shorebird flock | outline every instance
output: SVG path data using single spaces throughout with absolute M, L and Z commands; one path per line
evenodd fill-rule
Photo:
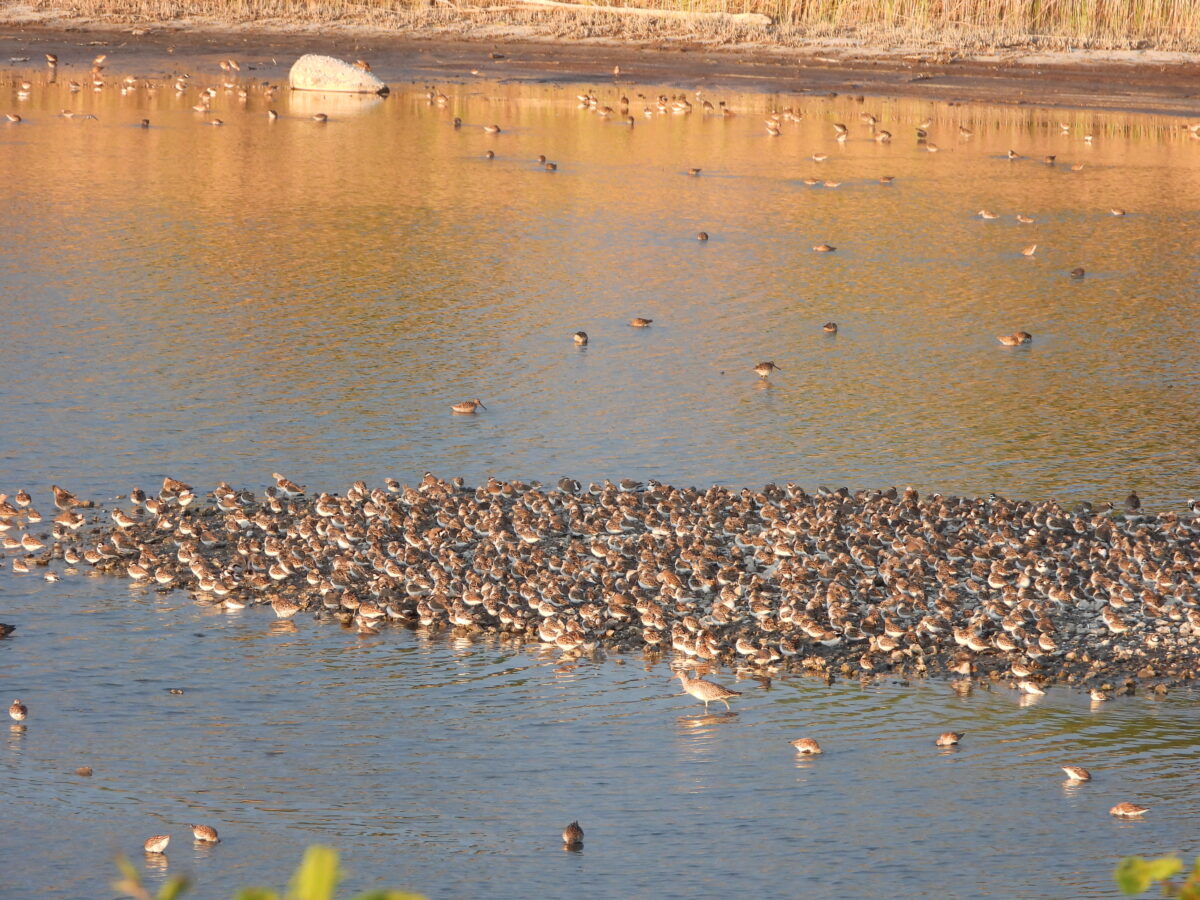
M 565 477 L 555 486 L 493 479 L 477 487 L 427 474 L 416 484 L 355 482 L 345 493 L 313 492 L 279 473 L 261 495 L 223 483 L 205 494 L 171 477 L 152 495 L 139 489 L 106 510 L 55 486 L 52 500 L 58 512 L 47 531 L 28 494 L 0 495 L 0 548 L 14 573 L 64 579 L 90 566 L 160 591 L 187 590 L 200 602 L 229 609 L 268 605 L 281 619 L 304 613 L 371 633 L 390 625 L 516 634 L 576 655 L 597 649 L 673 653 L 685 665 L 723 664 L 754 675 L 803 670 L 826 678 L 941 675 L 966 685 L 977 679 L 1037 695 L 1056 682 L 1091 690 L 1095 700 L 1142 689 L 1160 691 L 1195 679 L 1200 648 L 1200 612 L 1197 608 L 1200 521 L 1187 514 L 1143 515 L 1136 492 L 1118 509 L 1108 504 L 1065 509 L 1054 502 L 918 494 L 914 489 L 807 491 L 793 484 L 752 490 L 680 488 L 628 480 L 587 485 Z M 703 701 L 727 702 L 727 696 L 693 694 Z

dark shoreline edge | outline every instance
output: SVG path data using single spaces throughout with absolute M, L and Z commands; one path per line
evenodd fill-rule
M 128 26 L 69 23 L 49 25 L 5 21 L 0 9 L 0 57 L 13 69 L 12 57 L 29 56 L 28 67 L 43 68 L 41 53 L 57 53 L 63 71 L 84 70 L 96 52 L 108 52 L 110 71 L 145 75 L 192 70 L 229 56 L 272 56 L 278 65 L 259 69 L 258 76 L 282 81 L 292 60 L 305 52 L 320 52 L 352 58 L 369 56 L 375 72 L 388 81 L 469 81 L 478 78 L 546 83 L 613 83 L 614 66 L 619 66 L 621 83 L 659 84 L 710 90 L 822 94 L 833 92 L 942 101 L 1200 116 L 1200 59 L 1181 55 L 1168 64 L 1152 55 L 1144 62 L 1116 60 L 1104 52 L 987 59 L 973 57 L 941 62 L 935 54 L 824 46 L 795 49 L 753 45 L 715 47 L 672 40 L 670 46 L 524 39 L 500 35 L 467 39 L 436 34 L 420 35 L 332 29 L 322 34 L 282 32 L 263 27 L 174 30 L 174 25 L 132 29 Z

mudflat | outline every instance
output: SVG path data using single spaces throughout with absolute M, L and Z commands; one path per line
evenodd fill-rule
M 712 46 L 677 40 L 631 44 L 604 40 L 570 41 L 549 39 L 516 28 L 464 38 L 437 33 L 387 33 L 366 29 L 332 29 L 321 34 L 245 26 L 181 30 L 176 26 L 103 27 L 91 24 L 0 22 L 0 58 L 9 67 L 43 66 L 42 53 L 57 53 L 63 73 L 86 68 L 95 54 L 108 53 L 108 70 L 151 76 L 205 69 L 230 55 L 240 59 L 261 78 L 282 81 L 295 57 L 310 51 L 369 61 L 377 75 L 388 81 L 461 81 L 475 78 L 548 83 L 625 82 L 695 88 L 787 93 L 841 93 L 922 98 L 931 100 L 1149 112 L 1200 117 L 1200 55 L 1155 51 L 1042 51 L 1026 48 L 988 55 L 956 55 L 930 50 L 839 45 L 829 42 L 784 47 L 760 43 Z

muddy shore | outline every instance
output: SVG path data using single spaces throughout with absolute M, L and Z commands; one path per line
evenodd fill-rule
M 10 70 L 43 66 L 43 53 L 57 54 L 63 73 L 86 71 L 95 54 L 108 53 L 108 71 L 150 77 L 189 72 L 218 72 L 217 61 L 232 56 L 243 60 L 254 77 L 282 82 L 293 59 L 308 51 L 369 60 L 375 72 L 387 82 L 461 82 L 479 78 L 534 83 L 611 83 L 672 85 L 678 88 L 796 94 L 847 93 L 944 101 L 1141 112 L 1200 118 L 1200 56 L 1149 51 L 1040 52 L 1029 49 L 960 58 L 922 50 L 885 50 L 825 43 L 800 48 L 750 44 L 715 47 L 676 41 L 632 45 L 598 41 L 564 42 L 500 30 L 467 38 L 442 34 L 388 34 L 364 29 L 334 28 L 321 34 L 280 32 L 254 27 L 179 30 L 172 26 L 99 27 L 89 23 L 15 21 L 0 8 L 0 67 Z

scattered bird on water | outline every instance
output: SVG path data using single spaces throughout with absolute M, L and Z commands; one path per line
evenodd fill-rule
M 1018 683 L 1019 689 L 1025 694 L 1033 696 L 1044 696 L 1046 692 L 1034 682 L 1028 680 L 1024 680 Z
M 1135 491 L 1131 491 L 1125 501 L 1125 507 L 1132 511 L 1140 510 L 1141 502 L 1139 497 Z
M 822 162 L 828 159 L 828 154 L 820 153 L 816 153 L 811 157 L 814 162 Z
M 1074 278 L 1083 278 L 1086 273 L 1084 267 L 1076 267 L 1069 272 L 1070 276 Z
M 267 109 L 267 115 L 269 120 L 274 121 L 278 119 L 279 115 L 277 111 L 273 109 Z
M 725 687 L 715 682 L 698 677 L 692 678 L 684 671 L 678 671 L 675 676 L 680 679 L 685 692 L 704 703 L 706 714 L 710 702 L 722 702 L 728 711 L 730 709 L 728 698 L 741 695 L 741 693 Z
M 23 121 L 22 117 L 18 114 L 12 113 L 6 113 L 5 117 L 8 122 L 14 124 L 19 124 Z
M 935 745 L 939 747 L 945 747 L 957 745 L 965 734 L 963 733 L 950 731 L 940 734 L 935 741 Z
M 704 242 L 709 240 L 709 236 L 707 232 L 703 231 L 699 231 L 697 235 L 697 241 Z
M 1021 251 L 1024 256 L 1029 257 L 1033 257 L 1035 254 L 1038 246 L 1039 245 L 1035 243 L 1027 246 Z
M 8 710 L 10 717 L 14 720 L 18 722 L 24 721 L 28 715 L 28 709 L 26 705 L 22 704 L 19 699 L 14 699 Z
M 894 180 L 895 176 L 887 175 L 882 176 L 878 179 L 881 184 L 891 184 Z
M 484 133 L 493 134 L 497 134 L 501 133 L 501 128 L 497 125 L 488 125 L 483 127 Z
M 636 317 L 630 320 L 629 325 L 636 328 L 643 328 L 648 327 L 652 324 L 654 320 L 641 317 Z
M 93 774 L 93 768 L 87 765 L 78 767 L 75 771 L 75 775 L 82 777 L 91 777 Z
M 1061 768 L 1071 782 L 1083 782 L 1091 780 L 1091 776 L 1088 770 L 1079 766 L 1071 765 L 1064 765 Z
M 546 162 L 543 167 L 546 171 L 552 172 L 557 171 L 557 164 L 553 162 Z
M 574 343 L 581 346 L 587 346 L 589 338 L 585 331 L 576 331 L 573 336 Z
M 1126 210 L 1122 208 L 1114 208 L 1109 209 L 1112 216 L 1126 216 Z
M 155 835 L 145 840 L 143 847 L 146 853 L 159 854 L 163 853 L 169 844 L 170 840 L 170 835 Z
M 15 626 L 3 623 L 0 623 L 0 639 L 7 637 L 15 631 Z
M 463 414 L 474 414 L 477 409 L 486 409 L 486 407 L 479 398 L 472 400 L 466 400 L 458 402 L 451 407 L 454 413 Z
M 19 489 L 14 496 L 14 500 L 18 506 L 24 508 L 29 507 L 32 503 L 32 498 L 27 491 L 23 489 Z
M 193 836 L 196 841 L 214 843 L 219 842 L 217 830 L 211 826 L 199 824 L 189 824 L 188 827 L 192 830 Z
M 141 120 L 141 127 L 146 129 L 150 128 L 150 120 L 145 118 Z
M 1090 698 L 1093 704 L 1098 704 L 1106 701 L 1110 699 L 1109 693 L 1101 689 L 1091 689 L 1089 693 Z
M 1132 803 L 1127 801 L 1123 801 L 1113 806 L 1110 810 L 1110 814 L 1117 817 L 1126 818 L 1135 818 L 1140 817 L 1146 813 L 1149 808 Z
M 809 738 L 802 738 L 790 742 L 799 755 L 815 755 L 823 752 L 819 744 L 815 739 Z
M 313 121 L 320 123 L 325 123 L 329 120 L 327 114 L 321 113 L 317 113 L 312 116 Z
M 1034 218 L 1021 214 L 1017 214 L 1016 218 L 1019 223 L 1026 224 L 1030 224 L 1035 222 Z
M 574 821 L 564 828 L 562 835 L 563 844 L 568 848 L 572 849 L 582 847 L 585 833 L 577 821 Z
M 977 215 L 981 218 L 989 220 L 998 219 L 999 215 L 992 212 L 986 209 L 980 209 Z
M 812 248 L 814 252 L 834 252 L 837 248 L 831 245 L 824 243 L 815 245 Z
M 997 340 L 1004 346 L 1017 346 L 1032 342 L 1033 336 L 1029 333 L 1024 331 L 1020 331 L 1007 335 L 1003 335 L 997 336 Z
M 58 65 L 58 58 L 55 54 L 51 53 L 46 53 L 45 58 L 48 66 L 52 68 Z
M 688 174 L 693 177 L 701 175 L 702 169 L 700 168 L 692 168 L 688 170 Z
M 768 378 L 772 371 L 775 370 L 782 371 L 773 361 L 759 362 L 754 368 L 754 370 L 759 376 L 759 377 L 764 379 Z
M 1010 160 L 1016 160 L 1021 158 L 1020 154 L 1019 154 L 1014 150 L 1010 149 L 1007 153 L 1007 158 Z
M 822 327 L 823 331 L 828 334 L 838 334 L 838 323 L 831 321 L 826 323 Z

